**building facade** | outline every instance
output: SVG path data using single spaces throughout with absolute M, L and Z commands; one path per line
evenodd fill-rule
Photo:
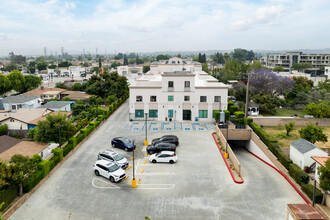
M 130 120 L 144 120 L 146 112 L 148 118 L 160 121 L 212 121 L 214 117 L 214 111 L 227 109 L 228 86 L 218 82 L 218 80 L 204 72 L 200 63 L 196 62 L 186 61 L 178 57 L 174 57 L 166 61 L 151 63 L 149 72 L 136 78 L 135 82 L 129 86 L 130 92 L 130 105 L 129 110 L 130 116 Z
M 41 101 L 39 97 L 37 96 L 19 95 L 15 96 L 9 96 L 5 98 L 2 99 L 4 110 L 17 111 L 18 109 L 25 108 L 37 108 L 41 106 Z
M 301 52 L 288 52 L 280 55 L 272 54 L 268 54 L 264 56 L 260 59 L 261 64 L 268 67 L 273 68 L 278 66 L 282 67 L 286 70 L 290 70 L 293 64 L 298 63 L 309 63 L 313 65 L 313 68 L 310 70 L 317 70 L 321 68 L 319 67 L 330 65 L 330 54 L 304 54 Z

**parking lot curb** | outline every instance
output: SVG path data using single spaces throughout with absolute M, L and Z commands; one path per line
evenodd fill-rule
M 219 146 L 213 133 L 212 134 L 213 138 L 215 142 L 222 157 L 228 169 L 228 171 L 229 171 L 232 178 L 235 183 L 240 184 L 244 183 L 244 180 L 242 176 L 241 175 L 241 179 L 240 181 L 236 180 L 226 160 L 223 154 L 221 148 L 220 150 L 220 146 Z
M 291 181 L 287 176 L 274 166 L 264 160 L 247 149 L 246 149 L 248 152 L 266 164 L 275 170 L 287 180 L 287 181 L 295 190 L 307 204 L 310 204 L 310 202 Z

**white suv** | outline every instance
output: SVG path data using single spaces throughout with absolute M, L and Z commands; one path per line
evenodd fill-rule
M 171 151 L 161 151 L 161 152 L 154 154 L 150 155 L 149 160 L 149 161 L 153 163 L 160 162 L 166 162 L 172 164 L 177 161 L 177 157 L 175 152 Z
M 128 165 L 128 160 L 120 154 L 115 152 L 116 151 L 108 150 L 104 150 L 100 152 L 99 152 L 98 156 L 98 160 L 106 160 L 115 163 L 122 168 L 125 169 L 127 168 L 129 164 Z
M 97 160 L 93 166 L 94 171 L 97 176 L 101 175 L 102 176 L 108 179 L 112 182 L 118 182 L 126 177 L 126 175 L 125 171 L 116 164 L 105 160 Z

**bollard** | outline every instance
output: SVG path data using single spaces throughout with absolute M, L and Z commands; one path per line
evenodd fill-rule
M 132 179 L 131 183 L 131 187 L 134 188 L 138 187 L 137 186 L 137 181 L 134 179 Z
M 227 159 L 229 157 L 229 153 L 224 153 L 225 158 Z
M 145 140 L 144 143 L 145 146 L 148 146 L 148 140 Z

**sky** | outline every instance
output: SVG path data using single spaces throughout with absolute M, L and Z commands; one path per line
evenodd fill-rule
M 235 48 L 240 48 L 256 50 L 282 50 L 307 49 L 321 49 L 330 48 L 330 16 L 329 12 L 330 0 L 222 0 L 70 0 L 1 0 L 0 9 L 0 55 L 7 55 L 12 51 L 16 54 L 29 55 L 44 54 L 44 48 L 47 48 L 47 55 L 54 54 L 60 54 L 62 46 L 64 52 L 77 54 L 86 53 L 99 54 L 141 52 L 180 51 L 231 50 Z

